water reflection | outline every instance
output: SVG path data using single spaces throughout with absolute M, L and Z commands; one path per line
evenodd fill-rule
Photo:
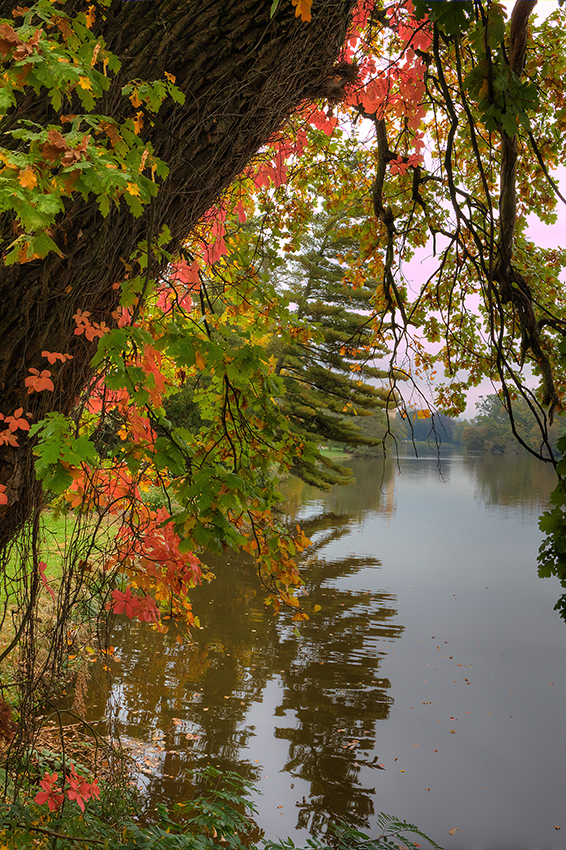
M 158 803 L 184 799 L 193 793 L 189 771 L 210 762 L 274 789 L 265 811 L 290 801 L 296 812 L 276 825 L 264 819 L 273 838 L 302 828 L 321 835 L 329 821 L 340 819 L 363 828 L 371 825 L 375 805 L 417 822 L 443 843 L 435 825 L 449 813 L 452 825 L 462 826 L 469 816 L 465 847 L 492 846 L 505 788 L 512 802 L 528 751 L 529 772 L 539 757 L 544 764 L 532 785 L 542 787 L 555 751 L 564 703 L 557 704 L 555 721 L 548 713 L 551 699 L 559 698 L 564 643 L 554 635 L 548 613 L 530 582 L 537 579 L 530 543 L 536 540 L 536 519 L 553 485 L 550 470 L 522 458 L 446 456 L 439 462 L 436 456 L 401 459 L 402 475 L 395 461 L 355 461 L 353 484 L 323 493 L 300 482 L 289 482 L 289 519 L 300 522 L 313 542 L 303 564 L 308 607 L 322 606 L 297 633 L 290 617 L 273 618 L 250 561 L 230 556 L 209 560 L 217 580 L 195 593 L 195 607 L 203 624 L 190 645 L 172 632 L 163 637 L 135 624 L 117 622 L 113 637 L 122 662 L 114 664 L 110 683 L 92 678 L 87 701 L 92 721 L 106 716 L 136 757 L 139 783 L 150 811 Z M 555 669 L 542 673 L 548 640 L 559 641 Z M 525 841 L 506 836 L 497 846 L 526 847 Z M 542 687 L 547 721 L 537 722 Z M 525 711 L 513 704 L 519 691 Z M 491 797 L 484 789 L 493 782 Z
M 467 468 L 476 481 L 476 496 L 479 501 L 491 506 L 509 506 L 522 509 L 542 511 L 548 503 L 548 495 L 556 485 L 556 475 L 551 464 L 545 464 L 541 462 L 524 462 L 528 458 L 500 455 L 484 455 L 474 458 L 467 458 Z
M 360 781 L 360 767 L 367 765 L 380 769 L 375 751 L 378 720 L 387 719 L 391 701 L 389 680 L 380 676 L 379 667 L 387 646 L 403 632 L 395 622 L 396 602 L 393 593 L 340 590 L 336 584 L 364 569 L 380 569 L 377 558 L 352 555 L 333 557 L 324 554 L 370 512 L 392 513 L 394 467 L 390 463 L 377 479 L 375 465 L 361 472 L 346 498 L 338 487 L 320 506 L 320 491 L 290 481 L 289 495 L 304 529 L 313 542 L 304 565 L 308 605 L 322 608 L 298 632 L 290 617 L 274 619 L 249 561 L 234 556 L 208 559 L 217 580 L 195 592 L 194 603 L 204 625 L 189 646 L 174 634 L 160 635 L 129 623 L 117 622 L 113 638 L 120 655 L 107 696 L 93 676 L 89 697 L 91 720 L 105 716 L 138 762 L 137 782 L 151 810 L 157 803 L 186 798 L 193 792 L 188 771 L 209 762 L 257 780 L 261 767 L 252 762 L 248 749 L 256 729 L 249 715 L 254 705 L 275 718 L 275 738 L 288 744 L 284 770 L 309 786 L 299 806 L 297 826 L 319 831 L 337 817 L 356 825 L 366 825 L 373 810 L 374 788 Z M 269 681 L 278 683 L 271 701 L 265 696 Z
M 298 803 L 297 826 L 319 835 L 330 822 L 338 819 L 356 826 L 366 826 L 374 810 L 374 788 L 365 786 L 359 779 L 362 765 L 379 768 L 376 754 L 377 721 L 388 718 L 391 699 L 388 693 L 390 682 L 378 674 L 386 643 L 399 637 L 404 628 L 392 622 L 397 612 L 392 594 L 339 589 L 339 580 L 371 567 L 379 568 L 379 560 L 351 556 L 333 559 L 311 556 L 306 576 L 306 593 L 312 602 L 321 606 L 321 612 L 303 626 L 300 639 L 289 628 L 280 635 L 282 698 L 275 712 L 277 716 L 293 715 L 296 720 L 294 727 L 275 725 L 275 736 L 288 742 L 289 754 L 283 770 L 307 783 L 309 790 Z M 326 548 L 343 534 L 349 523 L 347 517 L 334 515 L 332 531 L 328 531 L 328 516 L 315 517 L 305 524 L 305 531 L 314 542 L 314 550 Z

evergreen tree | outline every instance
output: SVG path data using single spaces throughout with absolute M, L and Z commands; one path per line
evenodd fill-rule
M 376 282 L 369 277 L 353 284 L 344 273 L 343 257 L 350 252 L 360 253 L 355 211 L 341 209 L 334 214 L 322 209 L 312 213 L 303 230 L 304 236 L 281 270 L 276 273 L 276 284 L 279 290 L 286 291 L 296 324 L 285 342 L 278 343 L 276 372 L 283 378 L 285 394 L 280 403 L 281 409 L 295 430 L 317 447 L 307 449 L 294 465 L 293 471 L 307 482 L 322 487 L 349 480 L 349 471 L 322 453 L 321 443 L 350 447 L 362 445 L 375 446 L 383 440 L 366 436 L 356 422 L 356 417 L 367 417 L 395 406 L 396 396 L 388 373 L 374 364 L 385 353 L 384 346 L 376 342 L 372 316 Z M 384 437 L 387 432 L 386 416 L 382 414 Z

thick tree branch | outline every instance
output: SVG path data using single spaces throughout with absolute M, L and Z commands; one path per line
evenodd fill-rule
M 109 12 L 97 8 L 96 27 L 111 51 L 118 55 L 123 65 L 98 110 L 120 122 L 132 115 L 131 103 L 120 94 L 123 85 L 134 79 L 160 80 L 166 70 L 186 96 L 186 105 L 164 104 L 155 122 L 146 121 L 142 136 L 171 170 L 149 211 L 134 221 L 123 203 L 104 219 L 92 199 L 75 199 L 58 221 L 55 238 L 65 254 L 0 269 L 0 412 L 8 415 L 21 406 L 36 422 L 52 410 L 69 412 L 88 378 L 95 345 L 74 334 L 76 309 L 89 310 L 94 320 L 110 322 L 120 294 L 112 285 L 124 277 L 124 265 L 141 239 L 151 239 L 167 224 L 173 237 L 169 249 L 177 250 L 202 215 L 216 203 L 224 190 L 301 104 L 325 96 L 335 62 L 345 38 L 353 0 L 315 0 L 309 24 L 296 19 L 291 3 L 281 3 L 276 15 L 270 18 L 270 3 L 259 0 L 209 0 L 205 4 L 175 0 L 139 0 L 133 4 L 114 0 Z M 0 449 L 0 483 L 6 485 L 10 506 L 0 509 L 0 548 L 27 514 L 27 496 L 33 480 L 27 448 Z M 24 384 L 30 368 L 44 369 L 43 349 L 73 354 L 73 358 L 55 374 L 56 391 L 27 395 Z M 17 115 L 42 125 L 59 123 L 60 116 L 51 107 L 45 92 L 29 93 L 20 103 Z M 0 235 L 3 245 L 12 242 L 12 217 L 6 214 L 0 217 Z M 1 144 L 12 144 L 12 137 L 3 135 L 14 116 L 10 113 L 0 123 Z M 84 0 L 66 0 L 66 13 L 85 10 Z M 0 0 L 0 17 L 10 18 L 14 3 L 10 0 Z M 152 257 L 150 275 L 159 273 L 159 265 Z

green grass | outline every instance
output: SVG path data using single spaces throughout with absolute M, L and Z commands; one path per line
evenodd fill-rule
M 321 454 L 334 460 L 334 459 L 347 458 L 351 457 L 351 454 L 347 452 L 340 448 L 334 447 L 327 447 L 319 449 Z

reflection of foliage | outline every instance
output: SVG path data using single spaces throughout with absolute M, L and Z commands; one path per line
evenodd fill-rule
M 235 850 L 294 850 L 295 845 L 290 838 L 276 841 L 261 841 L 262 834 L 254 820 L 258 810 L 249 797 L 255 789 L 252 783 L 233 771 L 221 771 L 209 765 L 193 774 L 197 791 L 191 799 L 169 806 L 159 805 L 152 823 L 147 825 L 132 820 L 130 809 L 127 816 L 109 821 L 104 799 L 81 817 L 67 809 L 42 817 L 35 807 L 32 811 L 19 801 L 7 806 L 0 815 L 0 824 L 3 850 L 44 850 L 60 839 L 67 839 L 70 846 L 104 845 L 105 850 L 183 850 L 219 850 L 225 846 Z M 333 826 L 331 840 L 323 843 L 317 838 L 309 839 L 308 845 L 313 850 L 353 850 L 361 845 L 370 850 L 384 850 L 402 845 L 392 843 L 392 839 L 407 841 L 408 834 L 426 839 L 435 850 L 440 850 L 437 844 L 414 825 L 382 813 L 377 819 L 379 833 L 375 839 L 345 825 Z
M 284 492 L 289 497 L 288 504 L 297 509 L 299 521 L 307 528 L 308 519 L 311 515 L 311 503 L 324 510 L 326 516 L 333 514 L 337 517 L 347 517 L 349 523 L 361 521 L 368 513 L 375 512 L 390 514 L 395 510 L 394 499 L 395 461 L 391 458 L 368 461 L 353 457 L 346 462 L 353 472 L 353 481 L 344 487 L 334 487 L 323 497 L 320 491 L 295 479 L 286 482 Z M 300 510 L 300 504 L 307 506 L 304 510 Z
M 539 511 L 548 503 L 548 495 L 555 482 L 553 469 L 526 456 L 514 458 L 512 463 L 504 456 L 485 455 L 469 460 L 469 468 L 476 480 L 478 489 L 478 495 L 482 502 L 490 506 L 521 506 L 522 510 Z
M 389 642 L 402 632 L 392 621 L 396 613 L 393 596 L 338 590 L 338 582 L 354 577 L 363 567 L 379 568 L 378 560 L 351 556 L 329 560 L 323 554 L 369 511 L 380 510 L 381 495 L 374 471 L 369 501 L 367 481 L 365 508 L 356 485 L 336 488 L 324 495 L 321 507 L 304 525 L 314 544 L 301 570 L 305 581 L 303 603 L 311 615 L 297 636 L 291 618 L 278 621 L 267 613 L 251 560 L 233 555 L 208 556 L 207 565 L 218 576 L 213 584 L 196 588 L 194 601 L 204 623 L 189 647 L 177 642 L 173 629 L 166 635 L 154 634 L 150 648 L 145 630 L 118 625 L 113 639 L 121 645 L 122 662 L 116 669 L 110 702 L 102 713 L 114 715 L 124 739 L 136 740 L 141 770 L 137 782 L 150 809 L 180 793 L 189 797 L 193 790 L 185 771 L 186 761 L 199 766 L 211 761 L 223 770 L 235 767 L 245 778 L 257 778 L 258 768 L 249 761 L 244 748 L 249 747 L 255 731 L 247 717 L 252 705 L 260 703 L 268 681 L 280 676 L 283 692 L 275 716 L 289 710 L 297 714 L 297 730 L 280 729 L 277 735 L 289 743 L 288 764 L 312 786 L 312 810 L 306 804 L 299 816 L 315 830 L 329 825 L 334 812 L 350 824 L 364 825 L 373 811 L 372 790 L 364 787 L 359 778 L 361 764 L 369 762 L 375 742 L 377 720 L 388 717 L 390 681 L 380 675 L 381 641 Z M 302 495 L 323 495 L 301 483 Z M 386 464 L 385 483 L 392 478 L 393 464 Z M 348 493 L 353 510 L 348 512 Z
M 371 763 L 369 754 L 374 748 L 376 737 L 376 721 L 387 718 L 391 701 L 386 692 L 390 684 L 378 674 L 381 657 L 378 647 L 381 638 L 394 639 L 401 634 L 403 628 L 390 622 L 396 611 L 391 606 L 392 598 L 386 594 L 342 591 L 336 588 L 336 580 L 369 565 L 367 560 L 349 558 L 332 562 L 324 560 L 309 564 L 309 576 L 306 591 L 311 601 L 318 601 L 323 610 L 302 626 L 300 639 L 289 630 L 281 649 L 288 659 L 283 676 L 284 694 L 277 715 L 293 711 L 298 721 L 296 728 L 277 728 L 276 737 L 289 740 L 289 755 L 286 770 L 310 783 L 310 793 L 300 804 L 298 826 L 319 834 L 336 815 L 349 824 L 364 825 L 373 813 L 373 789 L 364 788 L 357 777 L 363 764 L 376 767 L 376 757 Z
M 421 831 L 415 825 L 383 813 L 377 816 L 377 823 L 380 834 L 374 838 L 354 828 L 342 825 L 333 825 L 325 842 L 316 837 L 310 838 L 308 844 L 311 850 L 326 850 L 330 847 L 334 850 L 351 850 L 356 847 L 362 847 L 366 850 L 387 850 L 387 848 L 401 848 L 407 846 L 408 835 L 418 836 L 426 841 L 436 850 L 442 850 L 431 838 Z M 295 846 L 291 839 L 275 842 L 266 842 L 266 850 L 295 850 Z M 416 848 L 422 845 L 413 843 Z

